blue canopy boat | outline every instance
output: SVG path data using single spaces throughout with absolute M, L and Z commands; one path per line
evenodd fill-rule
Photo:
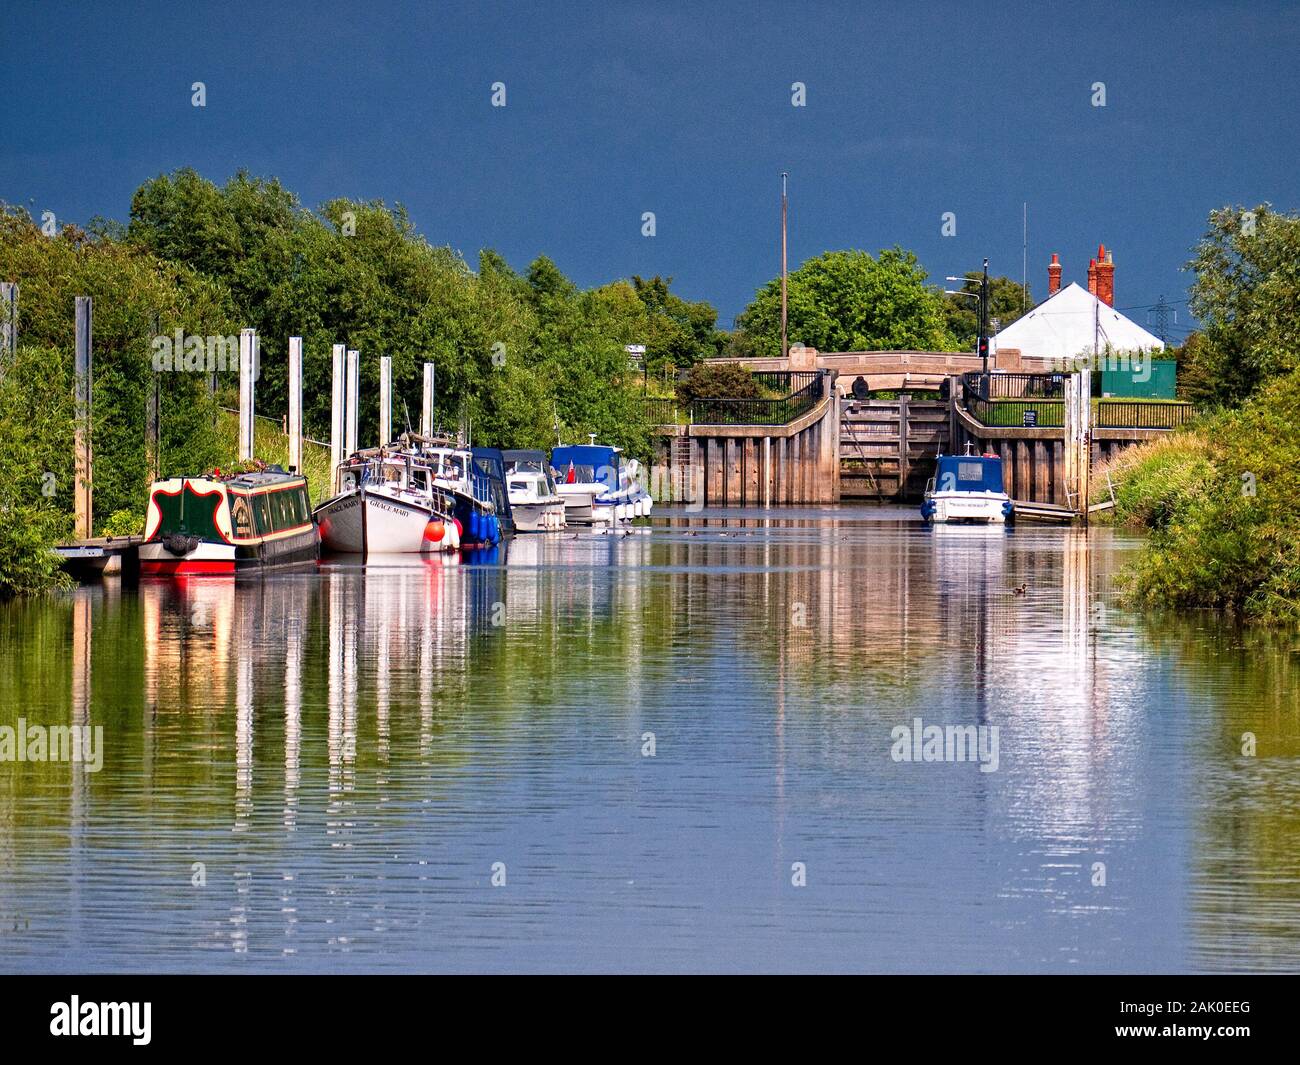
M 1012 515 L 1012 502 L 1003 489 L 1002 459 L 994 455 L 968 455 L 961 456 L 938 456 L 936 474 L 928 483 L 920 513 L 928 523 L 1005 523 Z

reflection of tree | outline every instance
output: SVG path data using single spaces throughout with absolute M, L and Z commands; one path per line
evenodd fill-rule
M 1284 964 L 1294 970 L 1300 953 L 1300 779 L 1295 770 L 1300 754 L 1300 661 L 1294 652 L 1295 633 L 1240 629 L 1205 618 L 1166 618 L 1144 622 L 1156 651 L 1171 657 L 1179 674 L 1188 677 L 1188 689 L 1207 695 L 1180 711 L 1197 716 L 1190 728 L 1189 785 L 1197 794 L 1196 861 L 1190 869 L 1194 962 L 1202 968 L 1252 970 Z M 1245 733 L 1254 735 L 1257 750 L 1253 757 L 1242 754 Z

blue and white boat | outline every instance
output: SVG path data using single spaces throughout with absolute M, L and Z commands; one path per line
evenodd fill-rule
M 649 515 L 652 505 L 651 497 L 642 485 L 641 468 L 637 460 L 623 460 L 622 448 L 593 444 L 558 446 L 552 450 L 550 461 L 557 491 L 565 500 L 565 520 L 567 524 L 612 525 Z
M 990 524 L 1006 522 L 1012 515 L 1012 502 L 1003 489 L 1002 459 L 996 456 L 967 454 L 963 456 L 938 456 L 936 474 L 928 482 L 921 511 L 924 520 L 934 524 L 975 523 Z

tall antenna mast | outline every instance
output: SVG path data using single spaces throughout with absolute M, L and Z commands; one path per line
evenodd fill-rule
M 782 358 L 788 359 L 787 325 L 788 321 L 787 306 L 787 172 L 782 172 L 781 229 L 781 351 Z

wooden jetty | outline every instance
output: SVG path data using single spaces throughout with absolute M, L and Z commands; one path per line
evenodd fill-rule
M 127 578 L 137 577 L 139 573 L 139 548 L 144 538 L 140 535 L 84 538 L 58 545 L 54 549 L 61 559 L 63 569 L 78 580 L 88 580 L 97 578 L 107 573 L 118 573 Z

